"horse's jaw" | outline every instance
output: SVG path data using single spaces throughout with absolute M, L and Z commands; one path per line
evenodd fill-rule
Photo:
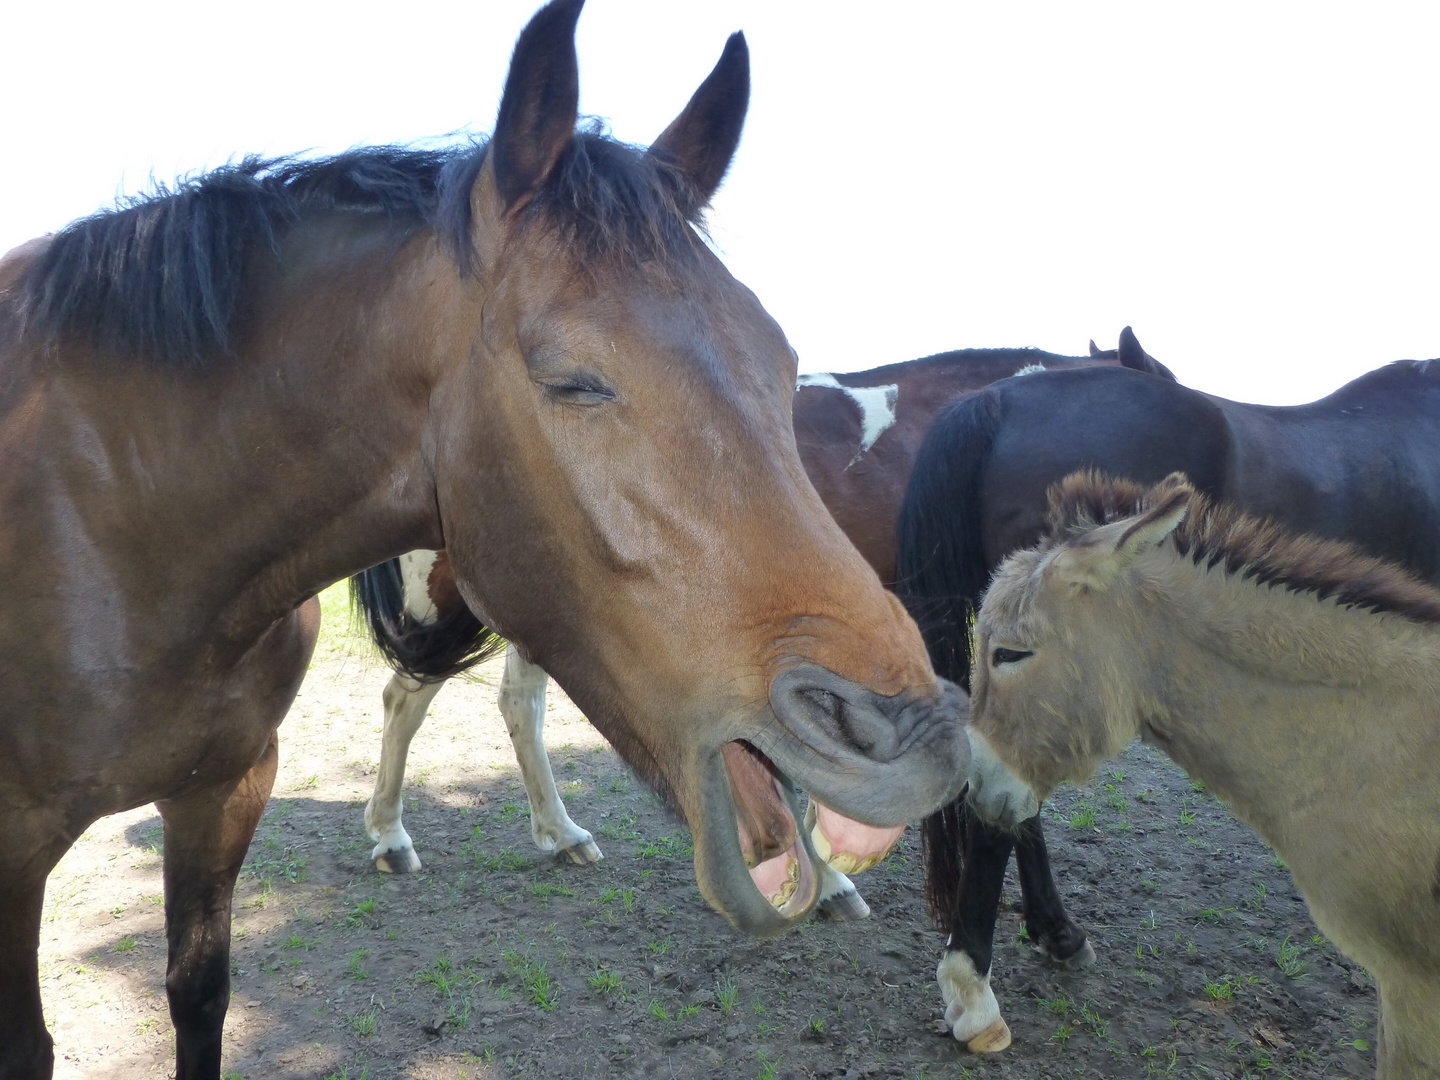
M 695 797 L 687 808 L 695 841 L 695 873 L 705 899 L 741 931 L 763 938 L 778 935 L 805 917 L 818 899 L 817 863 L 825 860 L 845 874 L 861 871 L 875 865 L 899 840 L 905 825 L 957 796 L 966 781 L 969 752 L 964 733 L 965 699 L 954 687 L 942 683 L 933 701 L 904 696 L 884 700 L 888 715 L 845 715 L 837 725 L 824 709 L 794 708 L 792 695 L 824 693 L 856 699 L 869 693 L 828 672 L 808 666 L 789 670 L 772 685 L 772 708 L 747 738 L 702 751 L 694 762 Z M 811 794 L 811 815 L 801 815 L 799 788 Z M 894 730 L 860 732 L 868 724 Z

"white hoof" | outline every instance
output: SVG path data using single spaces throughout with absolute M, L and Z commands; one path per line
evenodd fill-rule
M 587 838 L 579 843 L 562 849 L 556 854 L 568 857 L 572 862 L 578 865 L 591 865 L 601 861 L 605 858 L 599 848 L 587 834 Z
M 817 915 L 823 919 L 839 922 L 856 922 L 870 917 L 870 909 L 848 877 L 823 862 L 818 866 L 820 881 L 819 900 L 816 907 Z
M 561 858 L 567 857 L 577 865 L 588 865 L 601 861 L 604 857 L 590 833 L 568 820 L 553 827 L 532 827 L 532 840 L 540 851 Z
M 384 845 L 377 845 L 371 856 L 379 872 L 390 874 L 404 874 L 421 870 L 421 861 L 412 846 L 383 851 L 379 849 Z
M 991 989 L 989 971 L 981 978 L 969 956 L 961 950 L 946 952 L 937 968 L 937 979 L 946 1008 L 945 1019 L 955 1039 L 965 1044 L 974 1053 L 994 1053 L 1007 1048 L 1011 1041 L 1010 1031 L 1000 1014 L 998 1003 Z

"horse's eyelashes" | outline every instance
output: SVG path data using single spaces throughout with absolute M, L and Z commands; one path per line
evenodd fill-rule
M 616 392 L 599 378 L 587 374 L 542 381 L 541 385 L 546 396 L 554 401 L 566 404 L 593 406 L 616 400 Z
M 992 665 L 996 667 L 1017 662 L 1033 655 L 1033 651 L 1024 651 L 997 647 L 992 652 Z

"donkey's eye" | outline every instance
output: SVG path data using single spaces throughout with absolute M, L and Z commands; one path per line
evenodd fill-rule
M 997 647 L 992 652 L 992 665 L 996 667 L 1007 664 L 1015 663 L 1033 655 L 1033 651 L 1023 651 Z

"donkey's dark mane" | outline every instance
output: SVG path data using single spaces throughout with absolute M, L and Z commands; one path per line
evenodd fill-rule
M 1170 537 L 1178 552 L 1198 565 L 1221 566 L 1227 574 L 1377 613 L 1391 613 L 1421 624 L 1440 624 L 1440 591 L 1394 564 L 1365 554 L 1353 545 L 1289 531 L 1276 522 L 1247 515 L 1231 504 L 1214 502 L 1199 492 L 1189 491 L 1186 516 Z M 1103 524 L 1143 513 L 1175 496 L 1174 477 L 1149 488 L 1127 480 L 1106 477 L 1092 470 L 1071 474 L 1049 489 L 1049 538 L 1045 544 L 1052 547 Z
M 99 350 L 167 365 L 194 365 L 230 352 L 248 262 L 257 254 L 274 254 L 285 231 L 311 213 L 336 212 L 382 217 L 403 233 L 431 227 L 464 276 L 476 270 L 478 254 L 472 243 L 470 190 L 484 162 L 489 144 L 475 139 L 440 150 L 393 146 L 366 147 L 319 159 L 249 157 L 142 196 L 124 198 L 114 207 L 74 222 L 53 237 L 24 278 L 20 293 L 26 335 L 50 346 L 63 336 L 81 336 Z M 576 133 L 553 176 L 522 213 L 526 219 L 552 226 L 583 261 L 617 256 L 632 263 L 663 259 L 686 248 L 687 231 L 703 211 L 682 174 L 666 161 L 608 137 L 597 125 Z

